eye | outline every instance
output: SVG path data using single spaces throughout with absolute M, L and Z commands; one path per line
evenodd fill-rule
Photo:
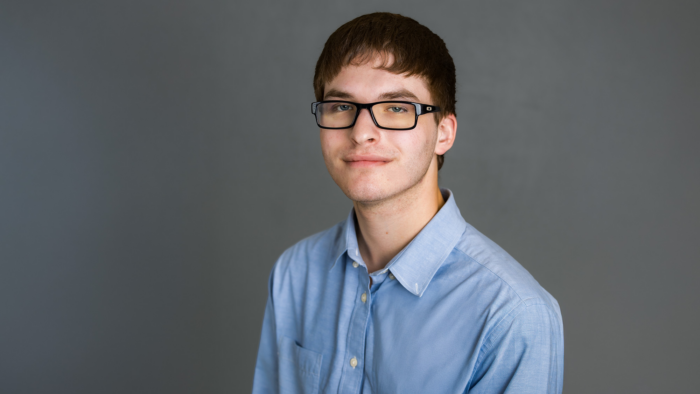
M 406 108 L 401 106 L 392 106 L 387 108 L 389 112 L 396 113 L 404 113 L 408 112 Z
M 344 112 L 352 110 L 354 108 L 350 105 L 346 104 L 335 104 L 337 105 L 333 106 L 333 110 L 336 112 Z

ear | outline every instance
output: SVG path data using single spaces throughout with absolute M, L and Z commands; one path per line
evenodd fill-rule
M 438 132 L 437 141 L 435 149 L 435 154 L 442 155 L 448 151 L 452 146 L 454 142 L 456 136 L 457 124 L 457 120 L 455 114 L 450 114 L 441 120 L 438 126 Z

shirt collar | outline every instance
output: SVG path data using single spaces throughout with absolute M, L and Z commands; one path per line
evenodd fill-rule
M 466 224 L 454 200 L 453 193 L 448 189 L 441 189 L 445 203 L 439 211 L 411 242 L 386 265 L 385 269 L 390 269 L 395 278 L 399 281 L 405 289 L 417 296 L 422 296 L 436 272 L 452 251 L 466 229 Z M 346 250 L 351 259 L 359 259 L 359 252 L 354 223 L 354 207 L 350 212 L 344 224 L 343 229 L 335 243 L 333 268 Z
M 335 257 L 329 271 L 333 269 L 339 260 L 346 251 L 351 259 L 357 260 L 361 260 L 356 235 L 354 223 L 354 208 L 351 208 L 347 218 L 342 226 L 342 230 L 339 234 L 334 243 L 334 248 L 332 256 Z

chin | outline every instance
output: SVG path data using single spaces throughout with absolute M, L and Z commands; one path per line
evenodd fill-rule
M 346 196 L 354 202 L 369 203 L 382 201 L 401 193 L 405 189 L 398 185 L 386 181 L 380 180 L 371 181 L 367 180 L 359 180 L 355 182 L 349 182 L 342 186 L 341 188 Z
M 343 191 L 349 199 L 355 202 L 369 203 L 384 200 L 392 194 L 378 188 L 373 188 L 362 187 L 358 188 L 348 188 Z

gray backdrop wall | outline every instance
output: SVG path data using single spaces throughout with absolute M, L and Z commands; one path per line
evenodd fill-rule
M 560 301 L 564 318 L 566 348 L 565 393 L 688 393 L 697 391 L 700 228 L 700 33 L 698 1 L 309 1 L 301 2 L 169 1 L 53 2 L 4 0 L 0 6 L 0 393 L 246 393 L 251 389 L 269 271 L 278 255 L 294 242 L 344 219 L 351 205 L 327 175 L 309 108 L 313 67 L 328 34 L 353 17 L 378 10 L 402 13 L 426 25 L 445 40 L 458 67 L 458 137 L 441 173 L 441 186 L 451 188 L 466 220 L 507 249 Z

